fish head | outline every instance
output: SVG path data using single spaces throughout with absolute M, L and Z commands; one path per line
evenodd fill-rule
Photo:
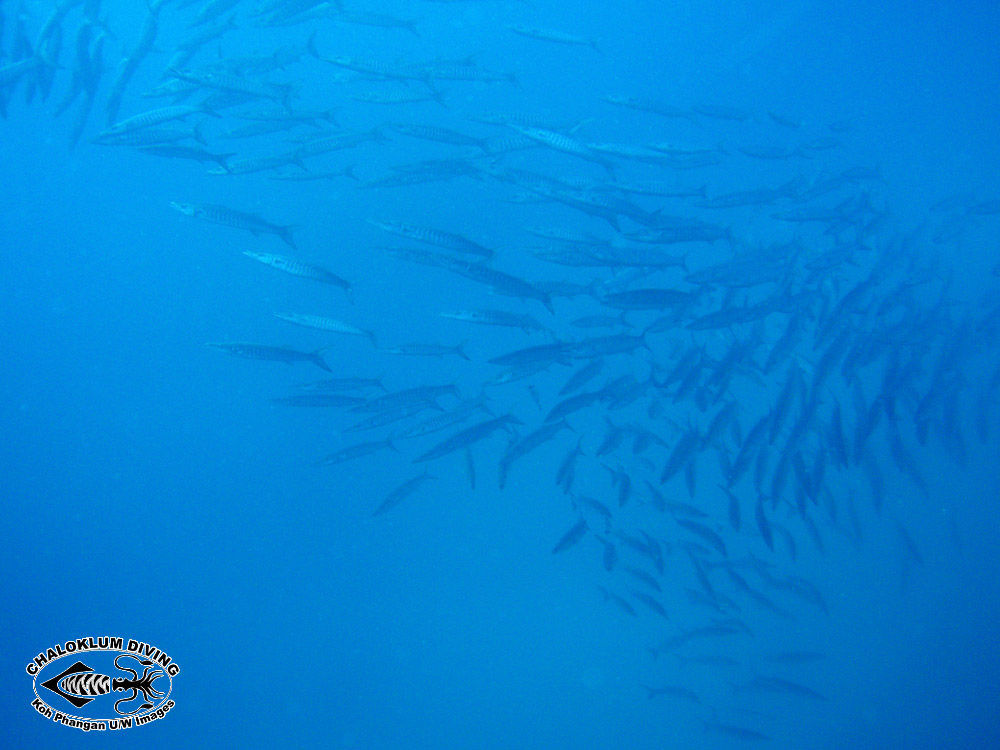
M 380 229 L 391 232 L 397 230 L 399 226 L 396 222 L 385 222 L 372 219 L 366 219 L 367 223 Z
M 188 216 L 194 216 L 196 212 L 195 206 L 191 204 L 181 203 L 171 201 L 170 206 L 175 209 Z

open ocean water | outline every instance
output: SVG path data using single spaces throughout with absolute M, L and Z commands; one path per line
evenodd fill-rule
M 608 4 L 499 0 L 61 0 L 3 0 L 0 4 L 0 304 L 3 543 L 0 547 L 0 747 L 7 748 L 728 748 L 1000 748 L 1000 353 L 1000 50 L 1000 12 L 994 3 L 630 2 Z

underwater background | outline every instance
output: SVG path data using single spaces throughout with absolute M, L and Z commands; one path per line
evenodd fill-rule
M 0 119 L 3 505 L 0 747 L 659 748 L 986 748 L 1000 745 L 1000 507 L 1000 138 L 1000 11 L 993 3 L 568 3 L 486 0 L 203 0 L 0 2 Z M 25 664 L 57 642 L 109 634 L 157 646 L 179 664 L 166 717 L 125 731 L 83 733 L 37 716 Z

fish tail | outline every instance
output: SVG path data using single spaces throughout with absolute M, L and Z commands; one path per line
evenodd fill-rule
M 277 226 L 276 232 L 281 239 L 292 248 L 297 250 L 297 246 L 292 235 L 293 225 Z
M 285 84 L 281 86 L 281 104 L 286 110 L 291 111 L 291 99 L 296 95 L 297 91 L 293 84 Z
M 640 338 L 643 348 L 644 348 L 651 353 L 656 354 L 650 346 L 648 340 L 648 335 L 655 324 L 656 323 L 652 323 L 645 328 L 644 328 L 640 334 Z
M 430 91 L 430 95 L 432 99 L 442 107 L 449 108 L 444 98 L 444 95 L 442 91 L 436 87 L 432 86 Z
M 423 85 L 427 87 L 429 93 L 433 96 L 436 91 L 436 87 L 434 82 L 432 78 L 427 77 L 425 78 L 420 78 L 419 80 Z
M 38 46 L 32 53 L 32 57 L 36 58 L 46 70 L 37 74 L 39 77 L 46 74 L 50 75 L 57 70 L 65 69 L 65 66 L 60 65 L 57 60 L 53 57 L 47 49 L 48 45 L 43 43 Z
M 317 30 L 314 30 L 307 41 L 306 49 L 308 54 L 317 60 L 321 60 L 323 59 L 320 54 L 316 45 Z
M 325 346 L 324 348 L 317 350 L 310 355 L 310 361 L 314 362 L 320 368 L 327 372 L 333 372 L 332 370 L 322 357 L 322 352 L 325 351 Z

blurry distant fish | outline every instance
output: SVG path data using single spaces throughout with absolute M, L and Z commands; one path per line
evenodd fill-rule
M 0 92 L 5 93 L 5 90 L 13 87 L 20 80 L 38 72 L 48 63 L 41 57 L 37 55 L 32 55 L 0 66 Z
M 389 438 L 350 445 L 333 452 L 319 460 L 318 465 L 325 466 L 335 465 L 370 455 L 388 448 L 393 450 L 397 450 L 390 436 Z
M 493 256 L 493 251 L 460 235 L 430 228 L 422 227 L 394 221 L 369 221 L 375 226 L 387 232 L 461 253 L 476 255 L 488 259 Z
M 773 693 L 793 695 L 819 700 L 826 700 L 826 697 L 806 686 L 782 678 L 765 676 L 756 676 L 748 682 L 738 686 L 736 690 L 757 693 Z
M 690 110 L 669 103 L 621 95 L 608 95 L 603 100 L 615 105 L 668 117 L 682 119 L 693 119 L 694 116 Z
M 143 62 L 153 50 L 159 30 L 159 11 L 165 0 L 155 0 L 147 4 L 149 11 L 140 30 L 138 39 L 119 64 L 118 72 L 113 84 L 105 106 L 105 110 L 108 123 L 114 122 L 117 118 L 118 113 L 127 85 Z
M 308 314 L 288 313 L 275 313 L 275 317 L 290 323 L 301 326 L 329 332 L 366 337 L 374 343 L 374 332 L 357 327 L 345 322 L 326 317 Z
M 186 140 L 192 140 L 204 145 L 206 141 L 202 131 L 198 126 L 188 128 L 166 127 L 149 127 L 112 133 L 106 132 L 92 138 L 91 142 L 103 145 L 124 145 L 142 148 L 157 145 L 177 143 Z
M 421 455 L 414 459 L 414 462 L 423 462 L 442 457 L 488 437 L 498 430 L 507 429 L 514 424 L 521 424 L 521 421 L 512 415 L 508 414 L 485 421 L 461 431 L 442 441 Z
M 471 448 L 467 446 L 464 451 L 466 462 L 466 472 L 470 485 L 470 489 L 475 490 L 476 488 L 476 475 L 475 464 Z
M 750 119 L 751 115 L 747 112 L 739 108 L 728 105 L 704 104 L 692 106 L 691 111 L 699 115 L 715 119 L 742 122 Z
M 665 619 L 669 619 L 669 615 L 661 603 L 654 597 L 644 591 L 630 589 L 630 593 L 652 611 Z
M 810 651 L 790 651 L 774 653 L 768 656 L 768 660 L 779 663 L 786 664 L 804 664 L 819 661 L 826 658 L 826 654 L 820 652 Z
M 514 124 L 509 126 L 522 135 L 552 149 L 573 155 L 585 160 L 597 163 L 613 174 L 614 170 L 613 164 L 602 155 L 576 139 L 558 132 L 536 127 L 521 126 Z
M 291 275 L 310 279 L 342 288 L 350 295 L 352 284 L 339 276 L 319 266 L 299 261 L 290 257 L 252 251 L 243 251 L 245 255 L 267 265 Z
M 576 545 L 583 537 L 586 533 L 588 529 L 587 523 L 584 519 L 580 519 L 577 523 L 572 526 L 560 539 L 551 551 L 555 554 L 562 552 Z
M 534 299 L 539 301 L 552 313 L 554 312 L 550 296 L 533 284 L 512 275 L 484 265 L 475 263 L 451 263 L 448 268 L 467 278 L 490 286 L 494 293 L 524 299 Z
M 541 331 L 548 331 L 545 327 L 530 315 L 513 313 L 500 310 L 482 309 L 478 310 L 468 310 L 440 313 L 440 317 L 486 325 L 517 328 L 527 332 L 534 330 Z
M 457 345 L 447 345 L 431 343 L 412 343 L 380 348 L 383 353 L 405 356 L 417 356 L 440 357 L 454 355 L 466 360 L 470 359 L 465 349 L 465 342 Z
M 294 150 L 272 155 L 235 159 L 230 159 L 216 168 L 208 170 L 207 174 L 218 175 L 239 175 L 250 174 L 277 169 L 293 164 L 303 170 L 307 169 L 298 151 Z
M 241 2 L 241 0 L 207 0 L 193 19 L 189 22 L 188 27 L 191 28 L 216 20 L 228 11 Z
M 764 160 L 785 160 L 797 157 L 803 157 L 808 155 L 801 149 L 796 147 L 787 147 L 763 145 L 745 145 L 737 147 L 737 150 L 749 157 Z
M 253 98 L 275 99 L 288 108 L 293 91 L 292 86 L 285 84 L 262 83 L 258 81 L 216 71 L 206 70 L 202 71 L 170 69 L 169 73 L 179 79 L 207 88 L 237 93 Z
M 358 391 L 371 389 L 386 390 L 380 378 L 372 378 L 352 376 L 336 378 L 328 378 L 298 385 L 299 389 L 304 391 L 327 392 Z
M 489 286 L 494 293 L 517 298 L 538 300 L 553 314 L 554 310 L 550 294 L 525 280 L 491 267 L 484 263 L 466 260 L 444 255 L 419 251 L 395 250 L 396 254 L 401 254 L 405 257 L 425 264 L 444 268 L 468 279 Z
M 499 483 L 500 489 L 504 488 L 510 467 L 513 463 L 552 439 L 560 430 L 570 427 L 564 420 L 543 425 L 527 435 L 511 443 L 499 462 Z
M 390 91 L 370 90 L 360 91 L 351 95 L 352 99 L 366 103 L 391 105 L 410 104 L 428 101 L 434 101 L 447 107 L 444 97 L 440 92 L 409 88 L 404 88 Z
M 439 126 L 399 123 L 390 126 L 391 129 L 400 134 L 423 140 L 448 144 L 458 146 L 469 146 L 478 148 L 485 153 L 489 153 L 490 149 L 488 140 Z
M 561 420 L 573 413 L 582 409 L 589 407 L 605 398 L 607 394 L 603 388 L 599 390 L 579 393 L 567 397 L 554 405 L 546 415 L 544 421 L 547 422 L 556 422 Z
M 275 123 L 281 125 L 310 125 L 314 127 L 319 127 L 321 123 L 336 123 L 336 108 L 314 109 L 296 109 L 291 111 L 282 107 L 267 107 L 245 112 L 239 112 L 238 116 L 242 119 L 260 123 Z
M 251 359 L 290 363 L 299 362 L 311 362 L 325 371 L 332 372 L 331 368 L 325 362 L 320 355 L 320 350 L 313 352 L 306 352 L 280 347 L 275 347 L 250 343 L 207 343 L 208 346 L 226 351 L 235 356 Z
M 599 52 L 596 40 L 571 34 L 566 32 L 556 30 L 535 28 L 523 25 L 512 25 L 507 28 L 519 35 L 538 40 L 547 41 L 573 46 L 587 46 Z
M 707 542 L 724 557 L 728 555 L 724 542 L 719 534 L 703 524 L 684 518 L 676 518 L 676 523 L 680 526 L 694 533 Z
M 427 76 L 420 71 L 391 65 L 377 60 L 344 56 L 327 57 L 314 53 L 316 57 L 324 62 L 367 76 L 389 80 L 393 80 L 405 82 L 410 81 L 427 81 Z
M 213 153 L 199 147 L 167 144 L 156 144 L 140 148 L 140 152 L 151 155 L 169 158 L 192 160 L 200 163 L 213 162 L 217 164 L 224 170 L 228 171 L 227 162 L 234 154 L 230 153 Z
M 295 407 L 316 408 L 341 408 L 353 406 L 364 403 L 365 399 L 359 397 L 349 396 L 337 393 L 303 393 L 285 397 L 272 399 L 272 403 Z
M 1000 214 L 1000 197 L 979 202 L 969 207 L 968 213 L 974 215 L 979 215 L 983 216 Z
M 458 60 L 438 60 L 410 65 L 405 68 L 410 74 L 432 87 L 435 81 L 458 81 L 488 83 L 510 82 L 517 85 L 518 81 L 515 74 L 489 70 L 478 65 L 470 58 L 465 58 Z
M 763 503 L 764 497 L 759 495 L 755 508 L 755 517 L 759 531 L 762 537 L 769 549 L 774 550 L 773 538 L 770 523 L 765 513 Z
M 601 303 L 608 306 L 624 310 L 651 310 L 671 308 L 685 308 L 693 303 L 697 297 L 697 292 L 686 291 L 671 289 L 634 289 L 626 291 L 607 294 L 601 299 Z
M 130 131 L 156 126 L 173 120 L 186 118 L 194 114 L 206 112 L 205 108 L 201 106 L 183 105 L 174 105 L 144 112 L 115 123 L 97 136 L 97 140 L 106 139 Z
M 458 425 L 470 419 L 474 414 L 480 410 L 492 415 L 485 404 L 486 398 L 482 395 L 476 398 L 463 401 L 453 408 L 435 415 L 402 430 L 398 434 L 403 437 L 418 437 L 441 431 Z
M 800 120 L 792 118 L 783 113 L 778 113 L 770 110 L 767 115 L 776 123 L 785 127 L 793 129 L 797 129 L 801 128 L 803 123 Z
M 416 36 L 420 36 L 417 26 L 419 19 L 400 18 L 395 16 L 368 11 L 347 11 L 341 9 L 333 18 L 340 22 L 386 29 L 402 29 L 410 32 Z M 339 1 L 335 5 L 340 6 Z
M 675 182 L 662 180 L 645 180 L 647 181 L 612 182 L 594 185 L 594 189 L 598 190 L 615 191 L 640 195 L 676 198 L 683 198 L 692 197 L 705 198 L 707 187 L 703 184 L 697 187 L 686 187 L 678 186 Z
M 380 411 L 415 404 L 422 404 L 437 410 L 441 409 L 437 399 L 447 396 L 459 397 L 458 390 L 454 384 L 450 384 L 435 386 L 418 386 L 398 391 L 388 392 L 380 396 L 370 399 L 363 407 L 359 407 L 356 411 Z M 423 434 L 403 431 L 407 435 Z
M 915 542 L 904 526 L 897 520 L 894 524 L 898 535 L 903 544 L 909 558 L 919 564 L 923 564 L 924 560 Z
M 421 486 L 427 481 L 435 478 L 426 472 L 416 476 L 398 486 L 387 495 L 371 514 L 374 516 L 378 516 L 394 508 L 411 495 Z
M 712 732 L 724 736 L 744 741 L 767 741 L 772 738 L 758 731 L 751 729 L 730 724 L 722 723 L 714 721 L 705 721 L 704 726 L 706 732 Z
M 254 214 L 243 212 L 216 204 L 191 204 L 171 202 L 171 206 L 185 215 L 204 219 L 213 223 L 248 231 L 255 235 L 264 234 L 274 234 L 292 247 L 296 247 L 291 232 L 291 227 L 273 224 Z
M 630 603 L 620 596 L 599 585 L 598 588 L 600 590 L 605 601 L 611 601 L 621 610 L 632 617 L 636 617 L 637 613 Z
M 643 685 L 642 687 L 647 691 L 647 698 L 652 699 L 655 697 L 666 696 L 678 698 L 694 703 L 700 704 L 701 700 L 698 695 L 689 689 L 679 686 L 671 686 L 651 687 Z
M 348 165 L 338 170 L 315 172 L 301 171 L 272 173 L 268 175 L 269 179 L 288 182 L 305 182 L 325 180 L 333 180 L 339 178 L 347 178 L 351 180 L 358 180 L 357 176 L 354 170 L 354 165 Z

